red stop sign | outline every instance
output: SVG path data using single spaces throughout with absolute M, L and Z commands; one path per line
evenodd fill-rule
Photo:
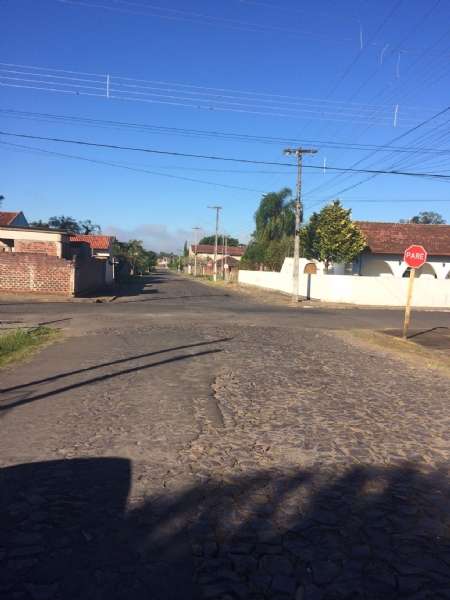
M 405 250 L 404 255 L 404 261 L 409 267 L 414 268 L 419 268 L 426 262 L 427 258 L 427 253 L 424 247 L 420 245 L 411 245 Z

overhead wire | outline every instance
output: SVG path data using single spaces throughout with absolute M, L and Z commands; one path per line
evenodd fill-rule
M 416 85 L 418 84 L 418 80 L 417 73 L 413 71 L 414 67 L 422 61 L 430 52 L 433 49 L 446 39 L 450 30 L 447 30 L 440 38 L 422 52 L 420 56 L 410 65 L 408 69 L 414 77 L 413 80 Z M 337 181 L 341 176 L 337 174 L 332 182 L 328 182 L 319 186 L 308 192 L 309 194 L 317 191 L 325 186 L 327 189 L 335 180 Z M 387 93 L 384 87 L 382 92 L 376 94 L 371 98 L 371 102 L 380 97 L 382 97 Z M 358 139 L 372 127 L 369 125 L 362 131 L 356 139 Z M 437 8 L 437 4 L 435 3 L 430 11 L 426 13 L 427 17 Z M 352 100 L 359 91 L 359 89 L 348 98 Z M 403 94 L 405 89 L 405 83 L 403 80 L 401 83 Z M 395 92 L 391 90 L 390 94 L 392 98 Z M 374 153 L 370 153 L 367 158 L 371 157 Z M 360 160 L 354 165 L 360 164 Z M 429 74 L 429 68 L 426 73 Z M 399 99 L 397 96 L 397 103 Z M 421 82 L 420 85 L 424 85 Z M 444 71 L 443 75 L 445 75 Z
M 409 154 L 417 152 L 413 148 L 405 146 L 395 146 L 371 144 L 360 144 L 327 140 L 302 138 L 266 136 L 241 133 L 233 131 L 213 130 L 171 127 L 159 125 L 124 121 L 106 120 L 102 119 L 50 113 L 44 113 L 0 108 L 0 117 L 5 116 L 10 118 L 27 119 L 49 123 L 64 123 L 70 125 L 85 125 L 91 127 L 122 129 L 140 132 L 147 132 L 209 139 L 209 138 L 252 143 L 276 145 L 291 144 L 299 145 L 304 144 L 316 145 L 322 148 L 349 149 L 357 151 L 378 150 L 382 152 Z M 422 148 L 422 153 L 440 156 L 450 154 L 450 148 L 428 148 Z
M 143 147 L 127 146 L 116 144 L 109 144 L 82 140 L 52 137 L 39 136 L 21 133 L 0 131 L 0 136 L 15 137 L 49 142 L 73 144 L 77 145 L 107 149 L 149 153 L 159 155 L 167 155 L 188 158 L 192 158 L 231 162 L 235 162 L 249 164 L 260 164 L 292 167 L 296 167 L 296 163 L 288 162 L 265 161 L 250 159 L 245 159 L 234 157 L 227 157 L 214 155 L 194 154 Z M 354 169 L 345 167 L 329 166 L 326 170 L 335 171 L 344 171 L 377 174 L 399 175 L 417 177 L 447 180 L 450 176 L 437 173 L 415 172 L 410 172 L 395 170 L 384 170 Z M 304 168 L 322 170 L 322 166 L 312 165 L 304 165 Z
M 263 190 L 226 184 L 177 175 L 155 171 L 144 168 L 140 168 L 113 161 L 108 161 L 69 154 L 23 145 L 0 141 L 0 145 L 12 147 L 28 151 L 65 158 L 78 160 L 90 163 L 97 164 L 125 169 L 131 171 L 185 181 L 204 184 L 219 187 L 238 190 L 262 193 L 267 193 Z
M 132 3 L 121 0 L 115 0 L 114 6 L 102 4 L 98 1 L 90 3 L 82 0 L 55 0 L 61 4 L 76 6 L 81 8 L 100 9 L 138 16 L 145 16 L 154 18 L 212 26 L 222 26 L 235 31 L 245 31 L 255 33 L 274 33 L 292 36 L 296 38 L 305 37 L 312 39 L 324 41 L 328 41 L 327 35 L 319 36 L 316 32 L 263 25 L 208 15 L 192 12 L 146 4 Z M 339 38 L 344 42 L 353 41 L 352 38 Z
M 304 115 L 313 115 L 315 119 L 331 121 L 347 121 L 390 125 L 392 121 L 392 106 L 379 107 L 376 118 L 368 120 L 366 114 L 373 114 L 372 107 L 362 104 L 348 105 L 334 101 L 330 106 L 323 106 L 329 101 L 319 99 L 299 98 L 238 90 L 227 94 L 224 89 L 173 83 L 168 87 L 161 88 L 162 82 L 130 83 L 121 83 L 125 79 L 132 82 L 145 81 L 121 77 L 109 77 L 105 74 L 104 81 L 98 79 L 98 75 L 93 75 L 96 79 L 90 79 L 85 83 L 80 83 L 84 78 L 71 75 L 55 75 L 46 67 L 35 67 L 35 72 L 21 72 L 16 69 L 7 69 L 0 62 L 0 86 L 36 89 L 47 91 L 78 95 L 92 95 L 115 99 L 182 106 L 207 110 L 237 112 L 294 118 L 300 118 Z M 417 117 L 414 111 L 423 110 L 415 107 L 404 107 L 403 123 L 414 121 Z M 47 76 L 48 80 L 40 79 Z M 428 107 L 424 112 L 430 112 Z

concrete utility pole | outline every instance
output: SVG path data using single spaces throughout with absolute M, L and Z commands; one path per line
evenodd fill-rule
M 215 238 L 214 257 L 213 276 L 213 280 L 217 282 L 217 262 L 218 242 L 219 220 L 219 211 L 223 208 L 220 206 L 208 206 L 208 208 L 215 210 L 216 210 L 216 221 Z
M 194 277 L 198 276 L 197 275 L 197 257 L 198 237 L 198 232 L 202 228 L 198 227 L 193 227 L 194 235 Z
M 293 279 L 292 302 L 294 303 L 298 303 L 299 297 L 299 266 L 300 244 L 300 226 L 303 220 L 303 208 L 301 200 L 301 187 L 302 183 L 301 179 L 302 175 L 302 160 L 303 154 L 316 154 L 318 150 L 301 148 L 299 148 L 288 148 L 284 150 L 284 154 L 290 156 L 295 155 L 297 158 L 297 184 L 295 208 L 295 226 L 294 249 Z

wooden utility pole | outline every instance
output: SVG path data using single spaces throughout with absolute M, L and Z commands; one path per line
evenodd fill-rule
M 284 150 L 284 154 L 290 156 L 295 155 L 297 158 L 297 184 L 295 208 L 295 226 L 294 249 L 293 274 L 292 303 L 298 303 L 299 299 L 299 268 L 300 246 L 300 226 L 303 220 L 303 208 L 301 199 L 302 183 L 302 158 L 304 154 L 314 154 L 318 151 L 314 149 L 308 149 L 299 147 L 301 148 L 288 148 Z
M 202 228 L 198 227 L 193 227 L 194 235 L 194 277 L 198 276 L 197 275 L 197 257 L 198 237 L 198 232 Z
M 218 241 L 219 219 L 219 211 L 223 208 L 220 206 L 209 206 L 208 208 L 215 210 L 216 210 L 216 217 L 215 240 L 214 255 L 213 276 L 213 280 L 217 282 L 217 263 Z

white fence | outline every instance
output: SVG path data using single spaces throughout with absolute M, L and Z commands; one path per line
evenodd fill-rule
M 308 275 L 303 273 L 305 261 L 300 262 L 300 276 L 299 291 L 301 296 L 324 301 L 379 306 L 404 306 L 406 298 L 408 279 L 404 278 L 399 279 L 392 277 L 371 277 L 352 275 L 326 274 L 319 272 L 314 275 Z M 442 280 L 422 277 L 416 279 L 414 283 L 413 306 L 435 308 L 450 308 L 450 279 Z M 239 283 L 256 286 L 267 289 L 277 290 L 288 294 L 292 292 L 292 259 L 286 259 L 281 272 L 250 271 L 239 270 Z

